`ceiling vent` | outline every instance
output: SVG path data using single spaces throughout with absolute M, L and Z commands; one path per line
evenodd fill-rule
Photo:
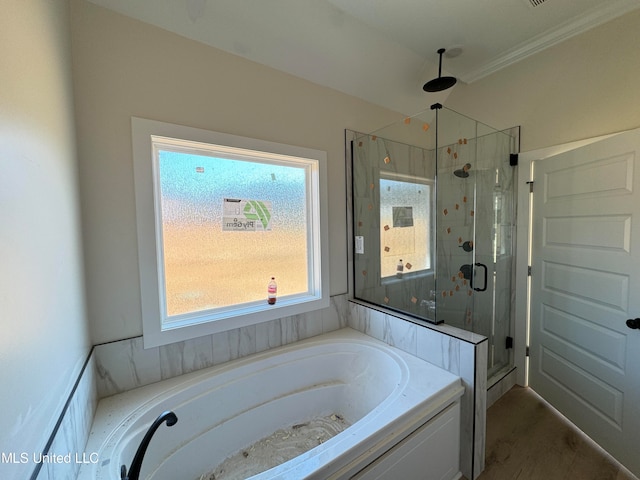
M 543 4 L 549 0 L 525 0 L 528 5 L 533 8 L 537 7 Z

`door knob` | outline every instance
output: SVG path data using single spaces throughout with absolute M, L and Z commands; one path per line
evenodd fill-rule
M 633 319 L 628 319 L 626 322 L 626 324 L 629 328 L 634 329 L 640 329 L 640 318 L 637 318 Z

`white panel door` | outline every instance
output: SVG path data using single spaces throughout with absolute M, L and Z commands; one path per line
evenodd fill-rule
M 533 226 L 531 296 L 530 386 L 634 473 L 640 476 L 640 330 L 628 328 L 626 320 L 640 318 L 640 130 L 628 132 L 534 163 Z

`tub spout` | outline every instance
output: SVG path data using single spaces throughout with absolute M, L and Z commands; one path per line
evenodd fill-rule
M 148 430 L 141 442 L 135 454 L 128 473 L 127 470 L 126 465 L 121 465 L 121 480 L 139 480 L 140 471 L 143 459 L 148 446 L 155 432 L 162 423 L 166 421 L 167 426 L 173 426 L 178 420 L 177 416 L 171 411 L 166 411 L 159 415 Z

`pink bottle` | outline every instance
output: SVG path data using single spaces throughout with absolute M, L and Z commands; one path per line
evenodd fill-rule
M 271 277 L 271 279 L 268 285 L 268 304 L 272 304 L 271 305 L 276 303 L 277 289 L 277 285 L 275 279 L 275 277 Z

